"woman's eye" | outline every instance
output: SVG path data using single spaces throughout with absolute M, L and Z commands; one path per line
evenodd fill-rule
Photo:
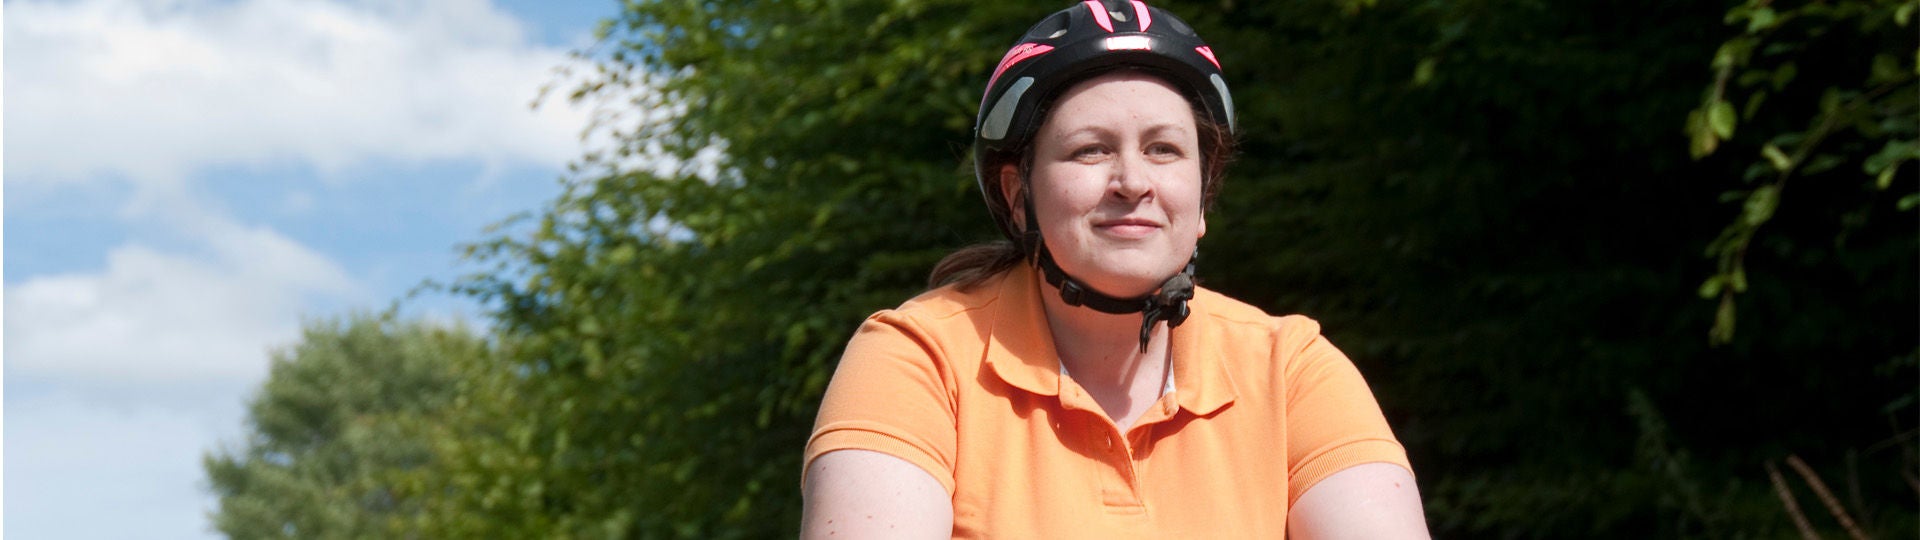
M 1153 144 L 1146 149 L 1149 155 L 1178 157 L 1184 154 L 1179 147 L 1171 144 Z
M 1107 152 L 1105 148 L 1101 146 L 1088 146 L 1075 150 L 1071 155 L 1075 158 L 1087 158 L 1104 156 Z

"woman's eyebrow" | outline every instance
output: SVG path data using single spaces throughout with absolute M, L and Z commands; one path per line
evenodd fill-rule
M 1194 132 L 1183 124 L 1169 122 L 1150 125 L 1142 132 L 1149 136 L 1158 136 L 1165 135 L 1169 132 L 1182 135 Z
M 1119 131 L 1100 123 L 1092 123 L 1087 125 L 1064 129 L 1056 137 L 1064 139 L 1089 134 L 1099 136 L 1107 136 Z M 1164 136 L 1169 132 L 1182 135 L 1194 132 L 1186 126 L 1175 122 L 1165 122 L 1148 126 L 1140 132 L 1147 137 Z

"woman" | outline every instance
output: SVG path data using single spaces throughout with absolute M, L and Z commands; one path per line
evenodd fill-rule
M 1420 538 L 1426 535 L 1417 491 L 1404 454 L 1351 361 L 1319 335 L 1317 323 L 1301 316 L 1277 317 L 1192 284 L 1196 245 L 1205 232 L 1204 207 L 1214 194 L 1232 145 L 1232 102 L 1210 49 L 1179 18 L 1136 1 L 1087 1 L 1041 20 L 1007 53 L 990 80 L 976 126 L 976 175 L 990 211 L 1010 241 L 962 249 L 935 267 L 932 291 L 867 319 L 849 345 L 828 391 L 806 452 L 804 537 L 1213 538 Z

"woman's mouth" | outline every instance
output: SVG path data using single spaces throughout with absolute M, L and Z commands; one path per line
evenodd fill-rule
M 1118 219 L 1095 222 L 1096 229 L 1111 235 L 1122 237 L 1143 237 L 1151 234 L 1162 228 L 1160 224 L 1150 220 L 1134 218 L 1124 218 Z

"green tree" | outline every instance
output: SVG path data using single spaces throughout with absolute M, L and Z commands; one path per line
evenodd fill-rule
M 1893 532 L 1916 522 L 1896 452 L 1886 416 L 1914 411 L 1907 393 L 1919 325 L 1915 229 L 1885 195 L 1813 190 L 1774 211 L 1762 250 L 1749 250 L 1741 327 L 1716 348 L 1706 338 L 1717 311 L 1698 296 L 1717 266 L 1700 254 L 1740 211 L 1718 202 L 1750 165 L 1726 148 L 1763 148 L 1764 139 L 1728 139 L 1717 154 L 1690 160 L 1685 119 L 1715 82 L 1715 50 L 1746 26 L 1726 26 L 1728 5 L 1671 2 L 1327 0 L 1299 2 L 1164 2 L 1209 37 L 1234 87 L 1244 146 L 1201 247 L 1205 284 L 1277 312 L 1315 315 L 1368 376 L 1419 470 L 1433 526 L 1446 537 L 1776 536 L 1792 527 L 1766 483 L 1762 464 L 1795 452 L 1820 465 L 1856 461 L 1855 491 L 1875 509 L 1865 526 Z M 980 85 L 1011 39 L 1047 9 L 1014 2 L 817 0 L 779 3 L 628 2 L 586 56 L 596 68 L 568 97 L 596 105 L 615 144 L 584 159 L 566 191 L 524 229 L 472 245 L 470 255 L 490 266 L 455 287 L 487 302 L 511 351 L 463 394 L 474 405 L 445 444 L 435 522 L 447 534 L 527 536 L 764 537 L 791 535 L 798 518 L 799 453 L 835 358 L 860 318 L 921 291 L 926 270 L 949 249 L 994 237 L 965 162 Z M 1908 78 L 1911 25 L 1836 18 L 1821 33 L 1771 38 L 1798 44 L 1766 61 L 1804 54 L 1797 76 L 1742 119 L 1740 132 L 1769 137 L 1806 122 L 1810 92 L 1860 87 L 1859 68 L 1890 54 Z M 1882 181 L 1880 144 L 1912 137 L 1890 128 L 1835 149 Z M 1885 183 L 1911 187 L 1913 175 L 1893 172 Z M 1907 8 L 1875 1 L 1868 13 Z
M 418 529 L 424 510 L 417 473 L 434 460 L 431 426 L 444 422 L 444 414 L 453 404 L 460 378 L 456 365 L 476 361 L 489 353 L 485 341 L 462 328 L 358 315 L 343 320 L 308 322 L 299 343 L 274 353 L 270 375 L 248 408 L 250 430 L 242 448 L 209 452 L 203 464 L 220 505 L 211 516 L 216 529 L 232 538 L 344 538 L 397 537 Z
M 941 254 L 989 230 L 960 163 L 983 71 L 998 58 L 1012 28 L 1033 15 L 1029 7 L 968 3 L 831 2 L 740 6 L 637 2 L 607 28 L 599 78 L 574 95 L 609 107 L 683 111 L 605 127 L 620 136 L 620 145 L 583 164 L 584 172 L 523 237 L 505 236 L 473 247 L 475 257 L 498 265 L 460 287 L 498 306 L 499 330 L 517 342 L 512 361 L 493 381 L 524 404 L 506 423 L 520 435 L 469 447 L 468 468 L 449 476 L 474 483 L 461 502 L 470 531 L 598 536 L 766 537 L 791 534 L 798 521 L 799 452 L 838 352 L 862 316 L 912 295 Z M 613 167 L 614 163 L 642 154 L 665 155 L 685 164 L 674 171 Z M 712 147 L 724 148 L 713 176 L 699 176 L 699 154 Z

